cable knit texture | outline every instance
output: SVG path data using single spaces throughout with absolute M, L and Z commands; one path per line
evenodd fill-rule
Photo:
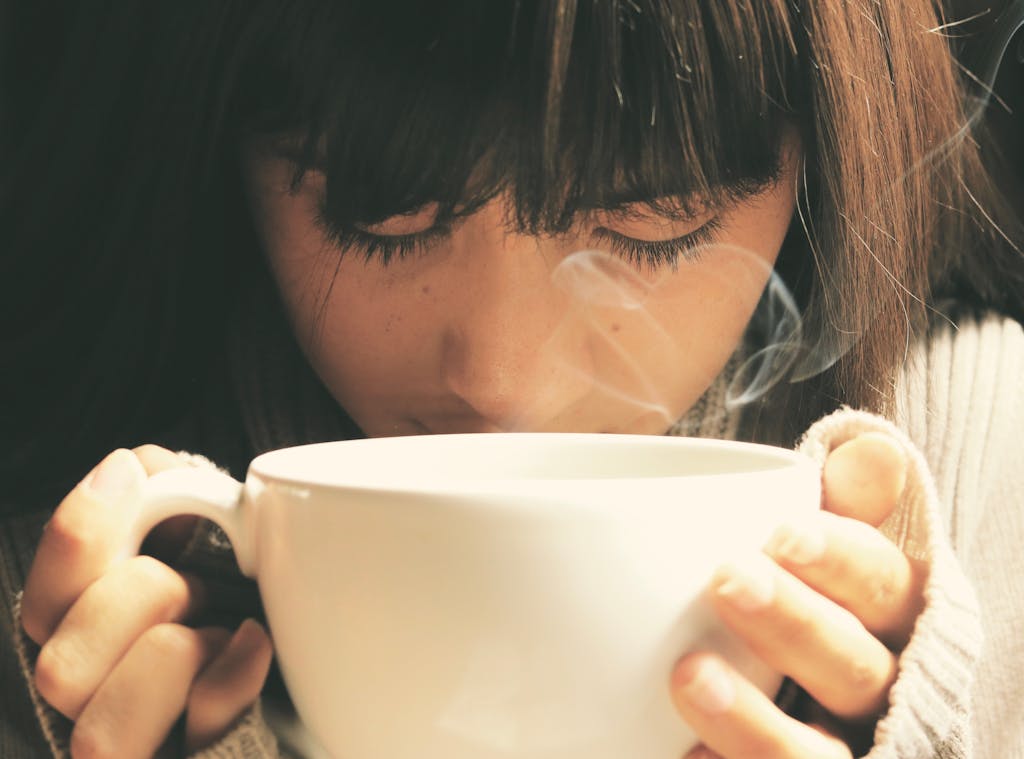
M 937 741 L 967 730 L 966 717 L 974 667 L 980 652 L 982 636 L 976 599 L 952 552 L 939 514 L 937 493 L 925 459 L 902 431 L 884 419 L 862 412 L 844 409 L 816 423 L 805 437 L 799 449 L 823 464 L 828 452 L 844 442 L 868 431 L 883 431 L 901 443 L 908 458 L 909 472 L 900 505 L 880 529 L 909 554 L 929 561 L 930 571 L 925 590 L 926 606 L 917 621 L 912 639 L 899 658 L 900 676 L 890 692 L 890 710 L 877 726 L 874 746 L 869 759 L 902 759 L 932 756 Z M 943 754 L 952 757 L 966 754 Z
M 1017 439 L 1024 424 L 1024 334 L 1016 323 L 994 317 L 936 330 L 927 344 L 911 356 L 899 380 L 896 410 L 892 421 L 846 408 L 818 422 L 806 433 L 800 449 L 820 461 L 838 444 L 867 430 L 882 430 L 902 443 L 910 464 L 908 483 L 899 507 L 881 529 L 907 552 L 928 562 L 931 572 L 925 589 L 926 606 L 901 657 L 899 676 L 891 692 L 890 708 L 878 725 L 869 759 L 1005 759 L 1024 756 L 1024 636 L 1018 635 L 1018 621 L 1024 611 L 1024 575 L 1014 569 L 1024 538 L 1024 448 Z M 33 687 L 31 672 L 36 650 L 20 631 L 17 599 L 46 515 L 36 514 L 0 520 L 0 747 L 4 759 L 66 756 L 70 723 L 45 706 Z M 194 759 L 268 759 L 284 756 L 257 703 L 241 717 L 227 737 L 195 755 Z M 732 438 L 737 429 L 735 415 L 724 407 L 725 383 L 719 380 L 671 433 Z M 228 571 L 231 564 L 220 532 L 206 527 L 195 535 L 189 552 Z

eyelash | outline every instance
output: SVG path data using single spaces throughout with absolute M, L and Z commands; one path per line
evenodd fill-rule
M 390 236 L 378 235 L 357 229 L 338 231 L 328 230 L 333 241 L 343 250 L 355 248 L 361 252 L 367 264 L 376 259 L 385 267 L 393 260 L 401 260 L 427 251 L 433 245 L 446 239 L 451 234 L 451 226 L 436 226 L 417 233 Z
M 670 240 L 645 241 L 625 236 L 603 227 L 594 230 L 593 235 L 610 243 L 616 253 L 629 263 L 642 268 L 656 269 L 666 266 L 676 269 L 681 259 L 692 263 L 701 258 L 705 247 L 713 242 L 722 225 L 721 217 L 715 216 L 695 231 Z M 367 264 L 376 259 L 385 267 L 394 260 L 402 260 L 410 256 L 424 253 L 451 234 L 451 225 L 438 225 L 419 232 L 401 235 L 379 235 L 355 228 L 339 229 L 318 212 L 315 223 L 341 250 L 358 249 Z
M 617 253 L 630 263 L 642 268 L 657 269 L 666 265 L 675 270 L 681 259 L 691 263 L 701 259 L 707 246 L 714 241 L 723 224 L 720 216 L 715 216 L 699 228 L 685 235 L 667 240 L 645 241 L 625 236 L 606 228 L 597 228 L 593 234 L 610 242 Z

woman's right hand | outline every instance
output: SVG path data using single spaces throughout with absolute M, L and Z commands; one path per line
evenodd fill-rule
M 53 707 L 72 720 L 71 757 L 152 757 L 165 746 L 174 726 L 184 714 L 184 750 L 189 753 L 217 741 L 259 695 L 273 655 L 269 639 L 260 625 L 247 619 L 234 634 L 223 628 L 191 628 L 187 623 L 203 602 L 203 589 L 197 578 L 185 576 L 150 555 L 119 559 L 137 505 L 123 498 L 150 474 L 185 464 L 179 456 L 158 446 L 144 446 L 133 451 L 117 450 L 106 457 L 61 503 L 45 529 L 26 582 L 21 608 L 23 629 L 41 648 L 35 667 L 37 692 Z M 159 526 L 165 540 L 174 523 Z

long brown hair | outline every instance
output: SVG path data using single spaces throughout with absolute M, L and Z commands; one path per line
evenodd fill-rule
M 1021 220 L 997 189 L 983 163 L 984 115 L 966 93 L 973 89 L 972 72 L 960 69 L 950 50 L 952 36 L 944 32 L 947 20 L 929 0 L 909 0 L 898 3 L 802 3 L 791 20 L 808 86 L 804 115 L 806 165 L 799 198 L 803 236 L 814 264 L 805 286 L 807 326 L 827 345 L 854 336 L 848 351 L 810 387 L 782 388 L 782 396 L 765 399 L 760 410 L 769 437 L 772 404 L 785 403 L 793 414 L 776 437 L 790 440 L 819 413 L 841 403 L 884 412 L 890 410 L 892 383 L 912 341 L 921 338 L 931 322 L 955 320 L 965 307 L 988 308 L 1023 317 Z
M 0 429 L 1 471 L 12 494 L 58 493 L 112 447 L 150 441 L 189 446 L 239 470 L 254 452 L 279 445 L 358 433 L 317 381 L 295 348 L 247 216 L 237 161 L 240 143 L 255 136 L 275 137 L 296 163 L 296 177 L 315 164 L 328 174 L 323 216 L 343 242 L 347 229 L 431 202 L 451 214 L 468 212 L 499 191 L 513 196 L 518 226 L 539 233 L 566 225 L 578 210 L 607 202 L 610 189 L 649 199 L 697 197 L 723 202 L 752 193 L 776 176 L 783 132 L 796 124 L 805 149 L 797 216 L 777 266 L 802 310 L 807 344 L 833 353 L 837 361 L 806 380 L 781 384 L 753 408 L 753 436 L 786 442 L 822 411 L 843 403 L 884 411 L 906 346 L 945 311 L 947 298 L 1024 317 L 1020 226 L 983 167 L 984 125 L 975 119 L 936 4 L 931 0 L 823 2 L 819 0 L 447 0 L 431 3 L 373 0 L 239 0 L 146 4 L 113 0 L 101 9 L 36 10 L 32 4 L 6 3 L 3 55 L 6 76 L 0 118 L 0 242 L 4 341 L 0 377 L 8 418 Z
M 933 3 L 914 1 L 898 3 L 808 3 L 801 13 L 807 26 L 808 62 L 813 72 L 814 148 L 809 164 L 818 181 L 817 193 L 804 195 L 817 207 L 811 211 L 819 227 L 808 232 L 819 278 L 809 306 L 820 320 L 864 335 L 835 368 L 837 394 L 846 402 L 883 411 L 890 396 L 889 383 L 909 344 L 931 320 L 955 317 L 942 312 L 944 299 L 960 295 L 1021 316 L 1020 265 L 1011 263 L 1019 256 L 1002 234 L 1020 232 L 1019 223 L 996 193 L 981 163 L 970 105 Z M 991 275 L 1004 266 L 1015 276 L 1000 280 Z

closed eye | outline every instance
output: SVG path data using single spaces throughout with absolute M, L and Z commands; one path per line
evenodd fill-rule
M 649 214 L 587 214 L 594 226 L 590 234 L 592 239 L 604 241 L 610 245 L 614 253 L 640 269 L 656 269 L 667 266 L 675 269 L 681 261 L 697 261 L 722 227 L 721 215 L 717 213 L 691 232 L 663 239 L 645 239 L 649 234 L 677 229 L 680 224 Z M 344 229 L 333 224 L 321 208 L 314 219 L 317 226 L 341 251 L 357 250 L 367 263 L 376 262 L 383 266 L 422 253 L 450 238 L 455 225 L 453 220 L 439 220 L 436 203 L 409 213 L 395 215 L 377 223 L 353 225 Z M 632 234 L 624 234 L 624 228 Z
M 614 252 L 638 268 L 656 269 L 667 266 L 673 269 L 677 268 L 681 260 L 692 262 L 699 260 L 710 244 L 714 242 L 723 225 L 720 215 L 716 215 L 694 230 L 683 235 L 667 239 L 646 240 L 628 236 L 607 227 L 598 227 L 593 232 L 593 236 L 611 243 Z

